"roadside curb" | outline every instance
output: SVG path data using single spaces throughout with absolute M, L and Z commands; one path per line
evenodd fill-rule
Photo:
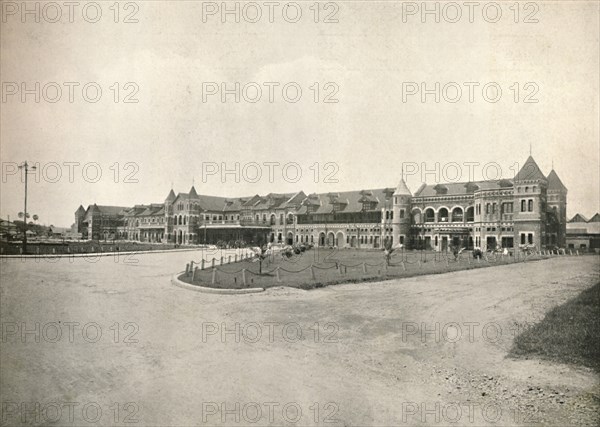
M 265 291 L 265 288 L 258 288 L 236 289 L 225 289 L 211 288 L 193 285 L 181 281 L 176 277 L 184 272 L 172 274 L 171 283 L 176 286 L 186 289 L 191 290 L 198 292 L 214 294 L 244 294 L 257 293 Z

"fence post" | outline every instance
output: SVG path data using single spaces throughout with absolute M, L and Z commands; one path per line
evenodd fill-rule
M 311 276 L 312 280 L 316 280 L 316 278 L 313 264 L 311 264 L 310 268 L 311 272 Z
M 579 251 L 578 248 L 576 251 L 576 255 L 579 256 Z
M 237 262 L 238 254 L 236 253 L 234 257 L 234 262 L 238 263 Z
M 279 265 L 276 269 L 276 276 L 277 282 L 281 282 L 280 272 L 280 268 Z
M 204 270 L 205 268 L 205 259 L 202 259 L 201 262 L 201 270 Z
M 569 252 L 572 257 L 573 254 L 571 248 Z
M 405 261 L 402 261 L 402 265 L 403 271 L 406 271 L 406 266 Z
M 220 259 L 220 264 L 222 267 L 223 263 L 223 256 L 221 256 Z
M 189 271 L 189 263 L 186 263 L 185 271 L 185 275 L 187 276 Z
M 242 282 L 244 286 L 247 286 L 246 281 L 246 269 L 242 269 Z
M 228 258 L 228 264 L 232 263 L 231 262 L 231 255 L 229 255 Z
M 211 261 L 211 267 L 214 268 L 215 266 L 215 258 L 213 257 Z
M 195 267 L 193 271 L 192 278 L 192 283 L 194 282 L 195 276 L 198 270 L 198 267 Z
M 422 262 L 419 258 L 418 263 L 418 265 L 421 269 L 422 265 Z
M 193 259 L 190 263 L 190 271 L 191 273 L 194 268 L 194 262 Z
M 363 273 L 367 273 L 367 269 L 366 264 L 365 262 L 362 263 Z
M 341 274 L 343 277 L 344 272 L 343 274 L 343 266 L 344 268 L 343 264 L 339 264 L 339 270 L 340 276 Z
M 217 272 L 216 268 L 213 268 L 212 271 L 212 285 L 214 285 L 216 280 L 216 270 Z

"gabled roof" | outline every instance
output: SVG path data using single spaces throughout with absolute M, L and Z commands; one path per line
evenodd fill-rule
M 600 222 L 600 213 L 597 213 L 587 222 L 591 223 Z
M 78 209 L 77 209 L 75 213 L 83 213 L 81 212 L 85 213 L 86 210 L 85 209 L 81 204 Z
M 568 221 L 569 223 L 580 222 L 588 222 L 587 218 L 584 215 L 577 213 L 575 216 Z
M 517 174 L 514 179 L 514 181 L 526 181 L 541 180 L 546 181 L 546 177 L 541 171 L 541 170 L 531 155 L 530 155 L 523 166 Z
M 552 169 L 547 178 L 548 182 L 548 190 L 556 190 L 565 192 L 568 190 L 567 189 L 562 182 L 558 176 L 554 169 Z

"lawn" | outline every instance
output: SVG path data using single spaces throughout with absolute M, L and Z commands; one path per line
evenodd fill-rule
M 382 250 L 338 249 L 326 249 L 314 248 L 286 260 L 279 254 L 274 255 L 263 261 L 262 266 L 256 261 L 245 261 L 228 263 L 225 259 L 223 266 L 220 259 L 215 259 L 215 272 L 211 262 L 206 262 L 204 271 L 200 268 L 193 274 L 182 274 L 179 280 L 201 286 L 217 288 L 240 289 L 251 287 L 260 287 L 267 288 L 281 285 L 306 289 L 312 289 L 335 284 L 382 280 L 428 274 L 436 274 L 468 269 L 486 267 L 502 264 L 515 263 L 514 257 L 497 255 L 493 255 L 486 259 L 474 260 L 470 251 L 463 253 L 455 260 L 452 254 L 447 255 L 439 253 L 414 251 L 394 252 L 388 267 Z M 530 260 L 542 259 L 546 256 L 533 255 L 526 258 Z
M 547 313 L 542 321 L 525 329 L 515 339 L 510 355 L 522 358 L 534 356 L 557 362 L 587 366 L 600 372 L 600 316 L 600 282 L 562 305 L 556 307 Z

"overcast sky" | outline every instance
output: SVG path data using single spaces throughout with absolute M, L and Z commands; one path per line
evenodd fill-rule
M 295 24 L 284 20 L 282 2 L 270 23 L 268 6 L 258 3 L 263 13 L 258 23 L 245 22 L 253 19 L 257 10 L 240 3 L 240 23 L 234 16 L 204 15 L 202 2 L 121 2 L 116 24 L 113 2 L 99 2 L 103 14 L 96 23 L 86 21 L 82 14 L 82 4 L 75 10 L 70 23 L 66 6 L 56 24 L 52 7 L 40 8 L 40 23 L 26 14 L 22 23 L 21 2 L 4 5 L 1 27 L 1 157 L 3 165 L 0 217 L 14 219 L 23 210 L 23 185 L 12 166 L 25 160 L 41 165 L 37 175 L 30 175 L 28 211 L 39 215 L 41 223 L 69 226 L 80 203 L 130 206 L 138 203 L 163 202 L 172 185 L 176 192 L 188 192 L 193 182 L 199 193 L 234 197 L 303 190 L 307 193 L 397 186 L 403 162 L 410 173 L 406 180 L 413 193 L 423 181 L 481 179 L 485 168 L 488 177 L 495 177 L 499 166 L 503 179 L 512 177 L 531 152 L 546 175 L 552 164 L 569 190 L 568 217 L 580 212 L 589 217 L 599 209 L 599 22 L 598 2 L 535 2 L 530 9 L 508 9 L 513 2 L 502 3 L 502 17 L 494 24 L 494 10 L 477 8 L 469 23 L 469 10 L 461 5 L 462 19 L 451 24 L 457 10 L 441 9 L 440 23 L 427 14 L 425 23 L 408 2 L 338 2 L 326 7 L 322 2 L 316 24 L 314 2 L 299 2 L 303 16 Z M 228 95 L 223 103 L 220 93 L 210 95 L 225 82 L 230 89 L 240 82 L 240 102 Z M 440 103 L 430 93 L 422 103 L 421 82 L 432 90 L 440 82 Z M 22 82 L 35 92 L 35 83 L 40 82 L 39 103 L 32 92 L 22 103 Z M 439 162 L 440 176 L 424 176 L 410 165 L 434 170 Z M 239 183 L 232 172 L 222 179 L 219 168 L 234 170 L 239 163 Z M 85 19 L 94 20 L 94 7 L 86 8 Z M 285 17 L 293 21 L 295 9 L 288 7 Z M 97 102 L 92 102 L 97 86 L 103 91 Z M 297 102 L 291 102 L 298 87 L 303 91 Z M 273 102 L 269 102 L 269 84 L 273 82 Z M 473 103 L 466 82 L 473 82 Z M 69 81 L 73 86 L 73 102 L 69 101 Z M 261 100 L 250 102 L 262 87 Z M 486 101 L 481 88 L 489 82 Z M 496 103 L 495 87 L 503 90 Z M 87 101 L 81 89 L 87 84 Z M 281 90 L 287 84 L 287 101 Z

